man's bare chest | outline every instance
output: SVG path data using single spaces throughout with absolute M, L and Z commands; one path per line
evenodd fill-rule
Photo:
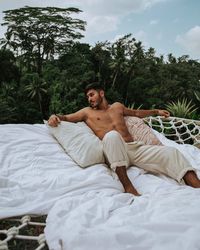
M 123 119 L 123 116 L 118 112 L 111 110 L 101 111 L 103 110 L 93 110 L 89 113 L 88 118 L 88 120 L 93 123 L 100 124 L 102 123 L 107 124 L 112 124 L 118 122 Z
M 114 118 L 115 117 L 111 114 L 113 113 L 101 111 L 94 111 L 92 112 L 88 115 L 88 120 L 92 121 L 93 122 L 112 122 Z

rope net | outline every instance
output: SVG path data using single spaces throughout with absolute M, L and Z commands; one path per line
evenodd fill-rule
M 199 148 L 200 148 L 200 121 L 196 120 L 187 119 L 175 117 L 164 118 L 159 116 L 155 117 L 149 116 L 151 117 L 144 118 L 144 121 L 152 128 L 156 130 L 164 135 L 168 138 L 175 141 L 180 144 L 191 144 Z
M 1 220 L 0 223 L 0 250 L 39 250 L 43 249 L 44 250 L 48 250 L 46 243 L 44 232 L 44 228 L 46 224 L 44 223 L 46 216 L 34 217 L 28 216 L 30 215 L 26 215 L 21 218 L 19 217 Z
M 0 220 L 0 250 L 48 250 L 45 239 L 44 232 L 45 222 L 46 216 L 39 216 L 36 222 L 36 217 L 31 217 L 30 215 L 26 215 L 21 218 L 12 218 L 8 219 Z M 143 119 L 150 127 L 156 130 L 164 135 L 168 138 L 182 144 L 186 143 L 191 144 L 200 148 L 200 121 L 180 118 L 174 117 L 164 118 L 159 116 L 155 117 L 151 116 Z

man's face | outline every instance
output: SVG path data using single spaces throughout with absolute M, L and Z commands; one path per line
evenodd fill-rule
M 90 91 L 89 89 L 86 95 L 89 103 L 92 108 L 98 108 L 100 104 L 101 104 L 103 100 L 103 96 L 102 94 L 103 92 L 101 90 L 99 91 L 92 89 Z

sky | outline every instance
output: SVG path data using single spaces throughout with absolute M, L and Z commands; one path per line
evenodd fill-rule
M 200 0 L 41 0 L 0 0 L 0 23 L 3 23 L 4 10 L 19 8 L 26 6 L 36 6 L 40 7 L 53 6 L 64 8 L 71 7 L 77 7 L 83 11 L 83 12 L 75 16 L 87 22 L 86 31 L 83 33 L 84 37 L 82 41 L 94 46 L 98 41 L 102 42 L 107 41 L 114 41 L 124 35 L 131 33 L 136 39 L 141 41 L 146 51 L 150 47 L 155 48 L 157 55 L 162 55 L 166 56 L 170 53 L 177 57 L 184 55 L 189 55 L 189 57 L 195 60 L 200 60 L 200 17 L 199 13 L 200 9 Z M 3 37 L 7 28 L 0 26 L 0 37 Z

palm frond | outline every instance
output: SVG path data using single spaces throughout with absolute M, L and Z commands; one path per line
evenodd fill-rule
M 185 98 L 184 98 L 181 100 L 177 99 L 179 100 L 176 102 L 170 102 L 164 106 L 166 107 L 166 108 L 173 116 L 185 118 L 192 118 L 198 108 L 193 104 L 191 100 L 189 101 Z

